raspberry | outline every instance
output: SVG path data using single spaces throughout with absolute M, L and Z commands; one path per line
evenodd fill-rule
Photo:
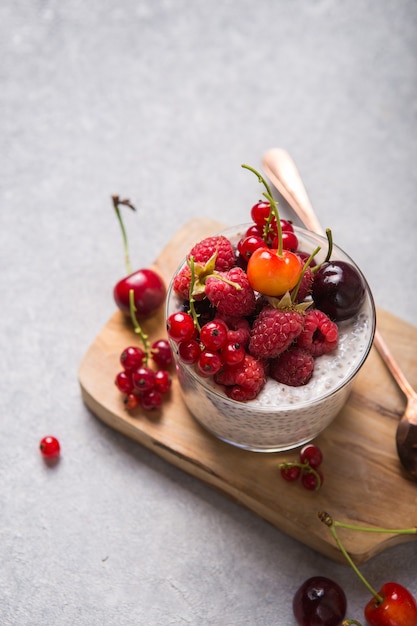
M 270 363 L 270 376 L 277 381 L 284 384 L 295 387 L 304 385 L 310 381 L 314 368 L 314 359 L 310 352 L 296 346 L 288 349 Z
M 263 363 L 249 354 L 246 354 L 241 364 L 223 367 L 215 377 L 217 383 L 225 386 L 226 395 L 231 398 L 238 401 L 245 401 L 253 399 L 257 396 L 265 384 L 266 376 L 265 369 Z
M 237 316 L 245 316 L 249 315 L 254 311 L 256 304 L 255 294 L 249 283 L 246 273 L 240 267 L 235 267 L 227 272 L 221 272 L 217 275 L 208 277 L 205 284 L 205 294 L 213 306 L 217 308 L 218 312 L 222 315 Z
M 180 297 L 185 300 L 189 300 L 189 292 L 191 280 L 191 270 L 189 266 L 185 265 L 176 275 L 173 280 L 173 288 L 176 294 Z
M 195 263 L 206 263 L 215 253 L 216 256 L 214 269 L 218 271 L 227 271 L 235 265 L 235 253 L 232 245 L 228 238 L 222 235 L 218 235 L 205 238 L 194 246 L 190 252 L 187 258 L 193 257 Z
M 305 318 L 304 327 L 297 340 L 298 346 L 307 350 L 315 357 L 320 356 L 333 350 L 337 347 L 338 341 L 338 328 L 335 322 L 331 321 L 327 315 L 318 309 L 314 309 L 306 313 Z
M 260 312 L 253 324 L 249 345 L 249 351 L 254 357 L 266 359 L 276 357 L 289 347 L 302 331 L 304 323 L 304 317 L 300 312 L 296 311 L 276 308 L 271 305 L 266 305 Z

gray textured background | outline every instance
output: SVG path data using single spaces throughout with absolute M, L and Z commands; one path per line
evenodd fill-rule
M 120 234 L 109 200 L 112 193 L 129 196 L 137 205 L 139 214 L 127 220 L 133 263 L 139 267 L 149 264 L 180 225 L 199 214 L 231 223 L 245 221 L 259 186 L 239 165 L 244 161 L 258 168 L 263 151 L 275 145 L 287 148 L 295 159 L 323 225 L 332 227 L 335 239 L 357 260 L 369 279 L 377 304 L 411 323 L 416 323 L 415 259 L 416 233 L 417 3 L 413 0 L 291 0 L 212 0 L 122 0 L 116 4 L 108 0 L 3 0 L 0 6 L 0 215 L 1 367 L 0 421 L 1 443 L 0 468 L 0 623 L 8 626 L 139 625 L 294 626 L 290 604 L 296 587 L 311 574 L 325 574 L 344 584 L 352 617 L 360 618 L 369 594 L 348 568 L 323 558 L 96 420 L 81 403 L 76 371 L 86 349 L 113 313 L 112 287 L 124 271 Z M 416 572 L 417 542 L 390 550 L 362 568 L 375 585 L 395 578 L 417 593 Z M 37 451 L 38 440 L 49 431 L 59 436 L 63 449 L 61 461 L 53 470 L 44 465 Z

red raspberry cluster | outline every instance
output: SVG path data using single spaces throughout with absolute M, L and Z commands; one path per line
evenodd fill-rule
M 270 203 L 260 201 L 251 211 L 253 223 L 235 247 L 224 235 L 209 237 L 194 245 L 187 257 L 187 262 L 173 279 L 173 290 L 183 303 L 182 310 L 169 316 L 167 323 L 168 337 L 176 343 L 179 357 L 188 365 L 195 365 L 197 372 L 203 376 L 213 376 L 216 383 L 224 386 L 226 394 L 233 399 L 243 401 L 254 399 L 262 389 L 268 376 L 283 384 L 294 386 L 307 384 L 312 376 L 316 357 L 336 349 L 338 342 L 338 326 L 326 314 L 314 307 L 311 296 L 314 279 L 314 259 L 306 264 L 308 253 L 298 250 L 299 243 L 291 223 L 280 219 L 282 244 L 299 256 L 300 264 L 305 266 L 297 286 L 281 298 L 266 297 L 251 287 L 246 270 L 248 262 L 255 249 L 275 246 L 278 234 L 277 221 L 270 218 Z
M 130 346 L 124 349 L 120 356 L 120 361 L 123 368 L 116 376 L 115 383 L 120 392 L 124 395 L 124 402 L 127 410 L 133 410 L 139 406 L 147 411 L 155 410 L 161 407 L 164 397 L 169 391 L 171 387 L 171 377 L 168 370 L 172 362 L 172 353 L 169 343 L 166 339 L 161 339 L 154 342 L 150 348 L 151 359 L 155 368 L 150 366 L 147 352 L 138 346 Z

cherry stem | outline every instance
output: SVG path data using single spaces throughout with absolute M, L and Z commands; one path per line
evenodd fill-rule
M 292 303 L 293 302 L 295 302 L 301 283 L 305 273 L 310 265 L 314 257 L 321 250 L 320 246 L 317 246 L 316 248 L 311 254 L 306 261 L 304 265 L 297 283 L 291 294 Z
M 119 205 L 127 206 L 134 211 L 136 211 L 135 207 L 131 204 L 130 200 L 126 199 L 121 200 L 118 195 L 113 195 L 112 198 L 113 204 L 116 214 L 121 230 L 122 234 L 124 251 L 125 259 L 126 270 L 128 275 L 132 273 L 131 263 L 130 260 L 128 242 L 126 230 L 123 221 L 120 210 Z
M 329 261 L 333 250 L 333 240 L 332 233 L 331 229 L 327 228 L 326 231 L 326 235 L 328 242 L 328 249 L 324 262 L 325 262 Z
M 352 558 L 346 550 L 337 533 L 335 525 L 336 525 L 332 518 L 328 513 L 324 512 L 320 512 L 318 516 L 323 523 L 328 526 L 333 537 L 339 549 L 354 571 L 365 586 L 371 594 L 376 600 L 377 604 L 381 604 L 383 601 L 383 599 L 370 584 L 363 575 L 358 568 L 354 562 Z
M 147 365 L 150 350 L 148 338 L 148 334 L 145 334 L 137 320 L 136 313 L 137 310 L 134 301 L 134 290 L 130 288 L 129 293 L 130 313 L 134 328 L 135 333 L 139 335 L 142 341 L 145 353 L 145 357 L 144 362 Z
M 242 163 L 242 167 L 249 170 L 257 176 L 260 183 L 264 185 L 266 192 L 263 192 L 264 197 L 269 201 L 271 210 L 268 219 L 266 223 L 265 232 L 264 236 L 266 237 L 268 230 L 268 228 L 272 220 L 272 213 L 276 219 L 277 227 L 277 232 L 278 244 L 277 255 L 282 256 L 283 247 L 282 238 L 282 228 L 279 214 L 278 209 L 278 204 L 272 194 L 270 187 L 265 179 L 257 170 L 250 166 Z

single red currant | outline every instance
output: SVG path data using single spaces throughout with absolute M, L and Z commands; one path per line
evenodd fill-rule
M 318 491 L 321 487 L 323 483 L 323 476 L 321 472 L 317 469 L 313 470 L 315 471 L 309 470 L 310 471 L 303 470 L 301 477 L 301 482 L 304 488 L 311 491 Z
M 177 343 L 185 340 L 189 340 L 193 338 L 195 333 L 195 328 L 192 316 L 187 313 L 181 312 L 177 312 L 170 315 L 167 320 L 167 331 L 170 338 Z
M 136 394 L 132 393 L 130 393 L 125 397 L 124 402 L 124 403 L 126 410 L 132 410 L 138 407 L 139 403 L 139 398 Z
M 141 348 L 134 346 L 129 346 L 123 350 L 120 356 L 120 361 L 122 365 L 125 370 L 132 370 L 142 365 L 146 357 L 145 352 Z
M 283 479 L 289 482 L 295 482 L 299 477 L 301 472 L 301 468 L 299 466 L 295 465 L 287 465 L 283 464 L 280 469 L 280 472 Z
M 319 447 L 313 444 L 307 444 L 301 449 L 300 454 L 300 461 L 303 463 L 308 463 L 311 467 L 316 468 L 322 463 L 323 457 L 322 453 Z
M 297 236 L 293 232 L 289 231 L 282 231 L 282 245 L 283 249 L 289 250 L 293 252 L 297 251 L 299 244 Z M 272 248 L 278 248 L 278 237 L 275 237 L 272 243 Z
M 228 327 L 222 320 L 218 319 L 206 323 L 200 330 L 200 342 L 210 351 L 216 351 L 221 349 L 226 344 L 228 335 Z
M 150 368 L 145 366 L 141 366 L 132 372 L 132 381 L 134 388 L 141 392 L 152 389 L 154 387 L 155 377 L 155 372 Z
M 118 389 L 123 393 L 128 394 L 132 393 L 133 389 L 133 385 L 131 377 L 128 372 L 124 370 L 120 372 L 116 375 L 115 383 Z
M 237 248 L 240 255 L 247 261 L 252 255 L 254 251 L 260 247 L 265 247 L 265 243 L 263 239 L 260 235 L 252 235 L 242 238 L 239 242 Z
M 194 339 L 190 339 L 192 340 L 182 341 L 178 346 L 178 352 L 179 356 L 184 363 L 190 365 L 196 363 L 200 357 L 201 351 L 200 344 Z
M 41 439 L 39 446 L 42 456 L 48 459 L 50 459 L 58 457 L 60 453 L 60 444 L 57 438 L 53 436 L 46 436 Z
M 157 389 L 153 388 L 148 390 L 147 390 L 141 395 L 140 400 L 140 404 L 144 410 L 149 411 L 155 410 L 160 408 L 162 404 L 162 395 Z
M 216 353 L 211 352 L 207 351 L 203 351 L 200 356 L 197 363 L 199 369 L 202 374 L 206 376 L 211 376 L 217 373 L 221 369 L 222 364 L 220 356 Z
M 227 342 L 221 350 L 221 359 L 225 365 L 236 365 L 240 363 L 244 360 L 246 352 L 244 348 L 240 343 L 234 342 Z
M 268 219 L 271 211 L 271 207 L 269 202 L 261 200 L 252 207 L 250 214 L 253 221 L 257 226 L 263 227 Z
M 162 369 L 155 372 L 154 384 L 154 388 L 162 394 L 164 394 L 168 392 L 171 386 L 171 377 L 167 370 Z
M 172 351 L 168 341 L 165 339 L 160 339 L 152 343 L 151 348 L 151 355 L 152 359 L 158 367 L 164 369 L 168 369 L 172 363 L 173 358 L 172 355 Z

